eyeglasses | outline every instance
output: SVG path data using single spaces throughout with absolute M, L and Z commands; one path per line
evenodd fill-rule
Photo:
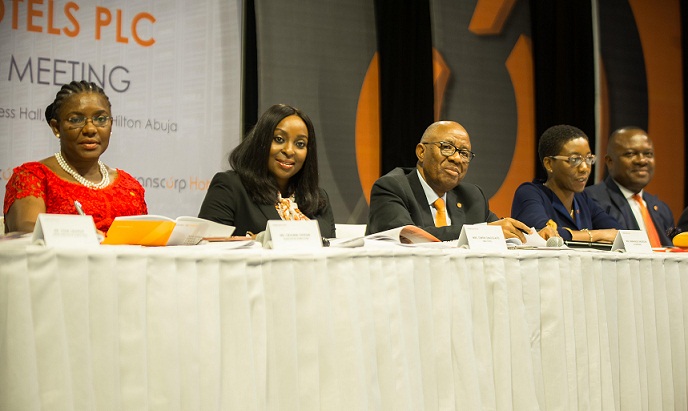
M 589 166 L 595 164 L 596 160 L 596 155 L 589 155 L 585 157 L 575 155 L 570 157 L 562 156 L 548 156 L 551 158 L 565 161 L 572 167 L 577 167 L 582 164 L 583 160 Z
M 83 128 L 86 124 L 89 119 L 91 120 L 94 126 L 99 128 L 106 127 L 113 118 L 109 116 L 103 115 L 99 115 L 88 118 L 90 117 L 78 116 L 71 116 L 65 120 L 67 123 L 70 129 L 76 129 Z
M 424 142 L 421 144 L 436 144 L 439 146 L 440 152 L 444 157 L 449 157 L 453 156 L 457 151 L 461 160 L 468 163 L 475 157 L 475 153 L 471 152 L 470 150 L 464 149 L 460 149 L 448 142 L 441 141 L 439 142 Z

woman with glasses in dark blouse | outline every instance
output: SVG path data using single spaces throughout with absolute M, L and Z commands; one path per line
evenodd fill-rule
M 587 136 L 578 128 L 567 125 L 557 125 L 546 130 L 540 138 L 538 148 L 539 158 L 547 174 L 546 181 L 535 181 L 531 183 L 524 183 L 516 190 L 512 204 L 511 216 L 536 229 L 541 229 L 548 225 L 556 227 L 560 236 L 566 240 L 612 243 L 620 226 L 615 219 L 607 214 L 590 198 L 583 192 L 596 158 L 591 152 Z

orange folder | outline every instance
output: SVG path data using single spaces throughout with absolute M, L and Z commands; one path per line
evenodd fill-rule
M 166 246 L 176 224 L 174 221 L 156 220 L 115 220 L 108 231 L 107 236 L 101 244 L 118 245 L 124 244 L 150 246 Z

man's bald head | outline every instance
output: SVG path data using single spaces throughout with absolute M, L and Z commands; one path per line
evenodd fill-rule
M 468 133 L 462 125 L 456 122 L 452 121 L 439 121 L 430 125 L 425 131 L 422 136 L 420 141 L 421 143 L 426 142 L 437 140 L 437 137 L 441 138 L 446 135 L 453 135 L 457 136 L 462 135 L 468 137 Z
M 418 159 L 417 168 L 430 187 L 440 196 L 457 186 L 465 176 L 471 158 L 472 158 L 470 138 L 465 128 L 455 121 L 440 121 L 430 125 L 424 133 L 416 147 L 416 154 Z M 452 155 L 444 155 L 441 147 L 446 147 Z M 461 153 L 469 153 L 468 161 L 463 157 Z

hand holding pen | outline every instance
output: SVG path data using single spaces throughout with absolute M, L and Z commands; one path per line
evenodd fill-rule
M 538 231 L 538 233 L 543 239 L 547 240 L 550 238 L 555 237 L 559 237 L 559 234 L 557 229 L 558 227 L 556 222 L 551 219 L 547 221 L 546 226 Z

